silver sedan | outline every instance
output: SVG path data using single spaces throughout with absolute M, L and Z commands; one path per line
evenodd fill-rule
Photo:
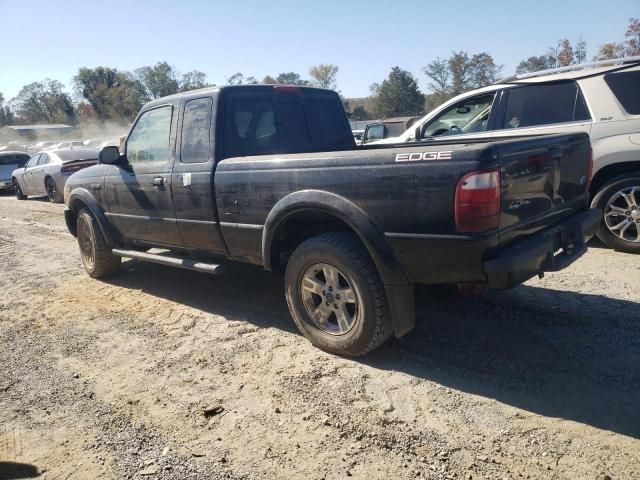
M 97 164 L 98 151 L 94 149 L 84 148 L 76 149 L 60 149 L 38 152 L 31 157 L 24 168 L 15 169 L 12 174 L 12 181 L 16 196 L 19 200 L 23 200 L 30 196 L 47 196 L 51 202 L 62 204 L 64 188 L 67 178 L 73 173 L 81 169 Z

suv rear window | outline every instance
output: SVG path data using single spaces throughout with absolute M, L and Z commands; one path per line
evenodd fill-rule
M 563 82 L 540 85 L 531 85 L 509 89 L 507 103 L 502 128 L 523 128 L 579 121 L 589 120 L 590 116 L 580 90 L 575 82 Z
M 635 115 L 640 114 L 640 71 L 632 71 L 630 72 L 620 72 L 607 74 L 603 77 L 610 88 L 627 113 Z
M 243 90 L 231 91 L 227 97 L 224 141 L 225 157 L 335 150 L 356 147 L 339 97 L 333 92 L 299 89 L 256 89 L 252 91 L 243 87 Z
M 28 155 L 14 154 L 8 154 L 4 155 L 0 155 L 0 165 L 16 165 L 19 167 L 23 167 L 26 163 L 29 157 Z

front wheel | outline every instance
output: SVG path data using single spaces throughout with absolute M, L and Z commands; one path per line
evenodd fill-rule
M 322 234 L 305 241 L 295 250 L 288 261 L 285 277 L 285 293 L 290 312 L 300 332 L 316 346 L 329 352 L 347 356 L 359 356 L 373 350 L 391 336 L 392 326 L 384 288 L 375 266 L 368 253 L 356 237 L 348 233 L 337 232 Z
M 597 232 L 598 238 L 611 248 L 630 253 L 640 253 L 640 175 L 635 175 L 630 178 L 613 180 L 604 186 L 597 195 L 594 202 L 594 206 L 603 210 L 603 218 Z
M 116 273 L 119 269 L 121 262 L 121 258 L 112 254 L 111 249 L 106 242 L 97 222 L 91 213 L 87 209 L 82 209 L 79 213 L 77 219 L 77 238 L 83 265 L 87 273 L 93 278 L 102 278 Z
M 21 188 L 16 178 L 13 178 L 12 181 L 13 190 L 17 199 L 19 200 L 23 200 L 27 199 L 27 196 L 23 193 Z

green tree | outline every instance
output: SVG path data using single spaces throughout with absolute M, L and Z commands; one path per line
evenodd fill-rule
M 499 76 L 503 66 L 496 65 L 492 56 L 484 51 L 471 57 L 467 71 L 467 83 L 464 89 L 480 88 L 494 83 L 499 80 Z
M 182 75 L 179 84 L 179 91 L 183 92 L 196 89 L 203 88 L 210 86 L 207 82 L 205 73 L 197 70 L 193 70 Z
M 555 68 L 556 62 L 555 55 L 550 52 L 546 52 L 548 53 L 538 56 L 532 56 L 520 62 L 516 69 L 516 74 L 521 74 L 528 73 Z
M 337 83 L 336 79 L 339 68 L 337 65 L 329 64 L 320 64 L 309 68 L 309 75 L 311 78 L 311 84 L 316 87 L 334 90 L 337 90 Z
M 287 72 L 285 73 L 280 73 L 276 78 L 276 83 L 279 84 L 302 85 L 301 86 L 307 85 L 310 83 L 307 81 L 302 79 L 299 74 L 292 72 Z
M 48 79 L 38 82 L 34 82 L 24 86 L 13 100 L 16 112 L 22 122 L 29 123 L 45 122 L 50 123 L 73 123 L 75 120 L 75 112 L 73 104 L 68 94 L 63 91 L 63 86 L 59 81 Z
M 448 60 L 443 58 L 438 57 L 423 68 L 423 71 L 429 80 L 428 86 L 432 93 L 431 95 L 433 106 L 437 106 L 447 101 L 450 97 L 450 91 L 451 87 L 450 82 L 450 73 Z
M 360 105 L 361 106 L 356 106 L 351 113 L 351 120 L 357 121 L 368 120 L 372 119 L 373 118 L 370 112 L 367 111 L 364 107 Z
M 451 92 L 452 96 L 458 95 L 468 89 L 470 65 L 468 54 L 462 50 L 458 52 L 453 52 L 448 61 L 449 68 L 451 75 Z
M 408 115 L 418 115 L 423 112 L 424 104 L 424 96 L 419 89 L 416 80 L 411 73 L 397 66 L 392 68 L 388 78 L 381 83 L 372 85 L 374 113 L 378 118 L 385 118 Z
M 11 110 L 8 105 L 5 105 L 5 100 L 3 95 L 0 91 L 0 128 L 12 124 L 14 120 L 14 116 Z
M 574 50 L 574 55 L 575 63 L 580 64 L 585 62 L 587 57 L 586 43 L 582 36 L 580 36 Z
M 267 75 L 263 78 L 262 83 L 263 84 L 278 84 L 277 79 L 269 75 Z
M 93 109 L 98 119 L 127 120 L 132 119 L 148 99 L 145 88 L 139 80 L 129 73 L 119 71 L 113 68 L 101 67 L 94 68 L 80 68 L 77 75 L 72 79 L 77 96 L 86 101 Z
M 244 82 L 244 75 L 239 72 L 232 75 L 226 79 L 227 86 L 228 85 L 242 85 Z
M 180 87 L 177 72 L 166 62 L 158 62 L 154 67 L 147 66 L 136 69 L 136 73 L 140 81 L 144 86 L 149 97 L 155 99 L 177 93 Z

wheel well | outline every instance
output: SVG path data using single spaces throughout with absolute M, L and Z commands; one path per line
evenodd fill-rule
M 293 251 L 302 243 L 306 240 L 322 233 L 339 231 L 355 233 L 351 227 L 346 223 L 332 214 L 320 211 L 307 210 L 292 214 L 285 219 L 278 227 L 273 237 L 270 255 L 271 263 L 273 271 L 282 271 Z
M 604 185 L 614 178 L 625 174 L 632 173 L 640 174 L 640 161 L 633 162 L 626 162 L 609 165 L 598 171 L 591 181 L 590 192 L 590 198 L 592 199 Z

